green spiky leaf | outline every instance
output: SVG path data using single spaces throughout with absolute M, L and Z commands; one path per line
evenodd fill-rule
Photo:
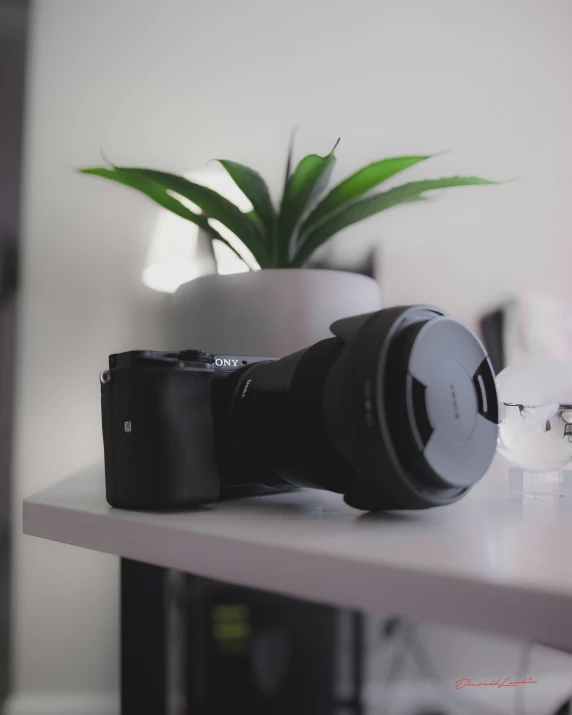
M 282 194 L 284 194 L 286 187 L 291 176 L 292 170 L 295 137 L 297 129 L 295 126 L 291 132 L 288 150 L 286 167 L 285 172 L 284 182 Z
M 338 210 L 348 203 L 357 199 L 385 181 L 408 168 L 431 157 L 428 155 L 421 155 L 419 156 L 404 156 L 389 158 L 374 162 L 360 169 L 332 189 L 316 206 L 304 222 L 301 232 L 306 233 L 318 223 L 330 214 Z
M 339 140 L 338 140 L 329 154 L 322 156 L 312 154 L 305 157 L 301 160 L 287 182 L 282 201 L 278 222 L 278 231 L 279 253 L 281 260 L 287 261 L 296 239 L 298 228 L 305 213 L 313 201 L 325 188 L 335 162 L 334 152 Z
M 477 177 L 450 177 L 445 178 L 412 182 L 355 202 L 345 207 L 321 223 L 313 230 L 301 237 L 300 246 L 292 263 L 293 266 L 303 266 L 312 254 L 316 250 L 335 234 L 349 226 L 396 205 L 418 199 L 421 194 L 426 191 L 459 186 L 496 184 L 497 182 Z
M 220 241 L 229 247 L 244 262 L 244 258 L 237 249 L 218 233 L 209 223 L 207 217 L 203 214 L 198 214 L 192 211 L 171 195 L 160 185 L 151 180 L 135 174 L 126 172 L 116 168 L 98 167 L 80 169 L 80 173 L 101 177 L 135 189 L 150 198 L 159 205 L 177 215 L 197 225 L 213 238 Z
M 234 204 L 227 199 L 208 187 L 190 181 L 181 176 L 160 171 L 134 167 L 116 167 L 123 173 L 133 176 L 148 179 L 169 192 L 173 192 L 196 204 L 205 214 L 209 218 L 218 220 L 240 239 L 249 250 L 262 268 L 270 266 L 269 254 L 253 221 Z
M 271 239 L 275 229 L 276 215 L 267 186 L 260 174 L 248 167 L 238 163 L 226 160 L 218 160 L 236 184 L 251 202 L 255 213 L 259 220 L 258 224 L 263 226 L 267 241 Z

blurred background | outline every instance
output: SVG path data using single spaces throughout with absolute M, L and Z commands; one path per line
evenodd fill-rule
M 165 348 L 170 295 L 151 290 L 140 280 L 157 217 L 157 207 L 136 193 L 80 175 L 74 169 L 102 163 L 101 151 L 116 164 L 150 166 L 178 173 L 202 168 L 211 158 L 224 157 L 255 167 L 268 181 L 274 197 L 280 192 L 290 132 L 297 125 L 296 156 L 327 153 L 340 135 L 334 181 L 373 160 L 391 155 L 445 152 L 414 170 L 419 178 L 465 174 L 512 181 L 497 187 L 450 190 L 431 203 L 400 207 L 341 233 L 318 257 L 323 265 L 359 270 L 369 256 L 385 304 L 432 302 L 481 331 L 483 317 L 539 294 L 571 301 L 572 218 L 569 206 L 572 183 L 572 6 L 568 0 L 321 0 L 215 0 L 205 3 L 181 0 L 0 0 L 0 697 L 12 693 L 6 713 L 113 713 L 118 685 L 118 564 L 115 558 L 21 535 L 21 499 L 43 487 L 102 459 L 98 374 L 110 353 L 141 347 Z M 431 631 L 431 651 L 454 662 L 457 656 L 518 661 L 519 643 L 489 646 L 471 636 Z M 562 693 L 572 689 L 572 660 L 547 651 L 539 668 L 558 675 Z

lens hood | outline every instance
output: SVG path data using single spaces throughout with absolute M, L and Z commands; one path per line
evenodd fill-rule
M 488 469 L 495 453 L 498 430 L 498 408 L 493 371 L 484 348 L 472 331 L 437 308 L 430 306 L 392 307 L 375 313 L 339 320 L 331 326 L 332 332 L 344 342 L 343 351 L 327 377 L 324 392 L 324 419 L 329 437 L 356 474 L 343 497 L 349 505 L 362 509 L 419 509 L 451 503 L 460 498 Z

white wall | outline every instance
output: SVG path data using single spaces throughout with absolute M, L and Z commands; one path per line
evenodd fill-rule
M 377 236 L 383 241 L 383 295 L 387 302 L 428 300 L 468 320 L 509 292 L 526 287 L 570 291 L 571 217 L 568 208 L 572 182 L 570 5 L 566 0 L 352 0 L 257 0 L 193 2 L 182 0 L 54 0 L 34 3 L 29 77 L 24 218 L 23 290 L 20 327 L 15 488 L 14 685 L 20 691 L 103 691 L 117 688 L 117 563 L 111 558 L 19 536 L 20 498 L 101 458 L 97 375 L 109 352 L 142 346 L 162 347 L 166 302 L 142 287 L 139 277 L 154 211 L 146 200 L 124 189 L 73 173 L 73 167 L 100 162 L 100 148 L 115 162 L 151 165 L 177 171 L 200 167 L 212 157 L 226 157 L 252 164 L 278 189 L 289 132 L 298 123 L 298 151 L 326 152 L 339 135 L 337 176 L 384 155 L 455 150 L 409 173 L 408 177 L 471 173 L 518 180 L 500 187 L 452 190 L 433 204 L 396 209 L 340 236 L 337 251 L 351 251 Z

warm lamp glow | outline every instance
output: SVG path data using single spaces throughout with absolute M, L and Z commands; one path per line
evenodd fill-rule
M 211 272 L 211 267 L 198 255 L 199 237 L 199 228 L 194 224 L 164 209 L 160 209 L 157 219 L 142 276 L 143 283 L 154 290 L 172 293 L 182 284 L 199 276 Z M 213 165 L 199 171 L 188 172 L 184 174 L 185 178 L 213 189 L 231 201 L 243 211 L 253 210 L 250 202 L 222 167 Z M 213 241 L 213 248 L 219 274 L 246 272 L 248 268 L 230 248 L 219 241 Z M 242 245 L 235 235 L 217 221 L 211 221 L 212 226 L 227 240 L 241 252 L 253 267 L 257 265 L 250 253 Z M 189 201 L 182 199 L 183 203 L 198 213 L 200 210 Z
M 195 261 L 186 260 L 188 261 L 173 261 L 153 264 L 145 267 L 142 273 L 142 280 L 145 285 L 153 290 L 170 293 L 174 293 L 179 286 L 201 275 L 199 270 Z

